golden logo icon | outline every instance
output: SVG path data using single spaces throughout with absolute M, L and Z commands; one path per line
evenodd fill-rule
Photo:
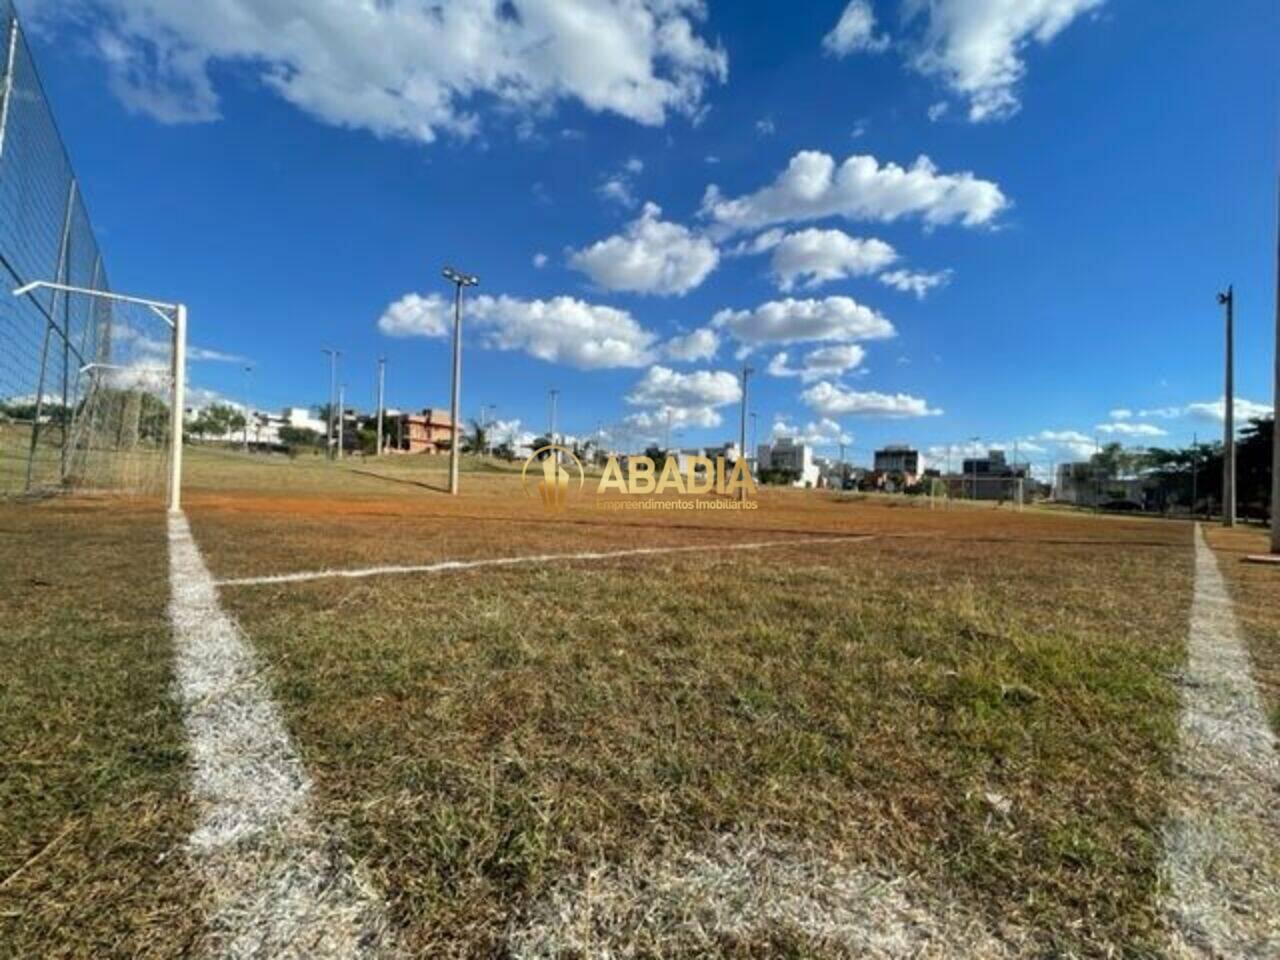
M 531 465 L 540 461 L 542 478 L 536 485 L 544 507 L 553 512 L 563 511 L 567 504 L 571 480 L 570 466 L 576 467 L 578 478 L 578 490 L 581 491 L 585 483 L 585 471 L 578 457 L 570 449 L 557 445 L 548 445 L 534 451 L 526 460 L 521 475 L 523 489 L 527 495 L 531 495 L 527 473 Z M 562 461 L 567 458 L 571 464 Z

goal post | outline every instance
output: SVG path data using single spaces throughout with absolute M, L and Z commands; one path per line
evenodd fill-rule
M 15 298 L 34 298 L 44 290 L 61 299 L 61 306 L 47 317 L 46 337 L 53 332 L 62 345 L 61 405 L 51 404 L 62 427 L 57 436 L 57 470 L 49 465 L 45 472 L 56 473 L 57 485 L 147 494 L 164 491 L 169 513 L 181 512 L 182 460 L 186 397 L 186 368 L 188 313 L 186 305 L 49 281 L 32 281 L 13 290 Z M 29 418 L 30 451 L 27 462 L 28 490 L 40 453 L 42 428 L 53 423 L 43 385 L 45 361 Z
M 939 478 L 945 490 L 940 494 L 950 501 L 970 501 L 1001 507 L 1008 505 L 1021 512 L 1025 503 L 1025 478 L 1020 476 L 964 475 L 954 474 Z

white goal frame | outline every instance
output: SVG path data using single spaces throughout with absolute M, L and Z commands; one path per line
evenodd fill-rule
M 181 514 L 181 495 L 183 440 L 185 417 L 187 328 L 188 324 L 187 305 L 180 303 L 174 303 L 46 281 L 33 281 L 11 291 L 14 297 L 22 297 L 42 289 L 46 289 L 111 301 L 136 304 L 148 307 L 170 327 L 173 332 L 171 366 L 172 383 L 171 400 L 171 444 L 167 496 L 168 513 Z

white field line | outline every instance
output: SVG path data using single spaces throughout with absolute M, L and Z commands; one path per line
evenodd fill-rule
M 779 932 L 803 939 L 802 952 L 868 960 L 995 960 L 1031 955 L 1023 932 L 1006 923 L 997 937 L 979 917 L 944 896 L 931 895 L 903 878 L 853 862 L 836 860 L 826 853 L 755 836 L 727 836 L 703 848 L 680 851 L 667 858 L 652 858 L 615 865 L 605 864 L 557 887 L 508 930 L 507 949 L 514 960 L 549 960 L 569 956 L 608 960 L 645 956 L 718 956 L 726 938 L 764 943 Z
M 691 552 L 711 552 L 759 550 L 773 547 L 839 543 L 856 543 L 874 539 L 869 536 L 844 536 L 722 544 L 705 544 L 665 547 L 635 548 L 616 551 L 529 555 L 461 561 L 442 561 L 425 565 L 380 566 L 350 569 L 334 569 L 221 580 L 215 582 L 218 587 L 287 584 L 326 579 L 356 579 L 388 575 L 429 574 L 459 571 L 488 567 L 568 561 L 599 560 Z
M 383 955 L 391 951 L 382 904 L 342 853 L 338 838 L 311 817 L 311 784 L 268 693 L 255 658 L 237 625 L 220 609 L 215 586 L 183 515 L 169 518 L 171 600 L 169 610 L 174 630 L 177 677 L 192 761 L 197 823 L 189 842 L 193 860 L 202 873 L 210 899 L 207 948 L 213 957 L 340 958 Z
M 1184 689 L 1178 760 L 1179 786 L 1172 801 L 1161 880 L 1171 929 L 1171 956 L 1179 958 L 1280 958 L 1280 759 L 1251 676 L 1249 658 L 1218 563 L 1197 524 L 1195 535 L 1195 586 L 1190 621 L 1189 655 L 1182 682 Z

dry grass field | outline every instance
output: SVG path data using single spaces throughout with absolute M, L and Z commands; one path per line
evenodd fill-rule
M 185 506 L 195 540 L 215 580 L 234 581 L 302 572 L 542 556 L 539 562 L 296 582 L 223 582 L 218 596 L 251 643 L 315 790 L 315 809 L 386 902 L 398 945 L 410 957 L 742 957 L 947 956 L 961 943 L 975 956 L 1162 956 L 1167 934 L 1159 905 L 1160 832 L 1170 791 L 1193 574 L 1190 524 L 965 505 L 931 511 L 926 502 L 767 489 L 753 512 L 603 512 L 579 500 L 557 517 L 522 492 L 518 472 L 471 464 L 460 499 L 442 496 L 443 465 L 420 459 L 342 465 L 193 451 Z M 97 499 L 0 505 L 2 622 L 0 940 L 27 956 L 182 955 L 200 940 L 200 890 L 183 865 L 189 810 L 181 723 L 167 651 L 164 519 L 154 506 Z M 1265 672 L 1275 679 L 1277 608 L 1245 598 L 1280 595 L 1269 573 L 1231 581 Z M 902 942 L 866 933 L 892 927 Z

